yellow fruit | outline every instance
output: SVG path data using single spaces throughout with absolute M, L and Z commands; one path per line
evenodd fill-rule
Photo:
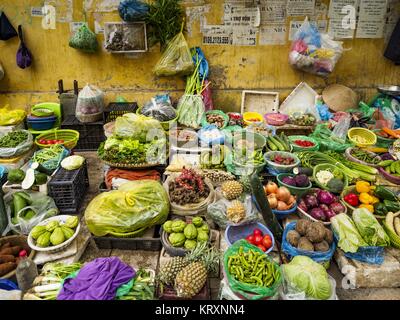
M 222 184 L 221 189 L 222 194 L 225 198 L 229 200 L 233 200 L 239 197 L 243 192 L 243 186 L 240 182 L 236 181 L 227 181 Z
M 245 219 L 246 213 L 246 211 L 244 205 L 240 201 L 237 200 L 233 201 L 231 205 L 227 210 L 227 219 L 234 223 L 238 223 Z

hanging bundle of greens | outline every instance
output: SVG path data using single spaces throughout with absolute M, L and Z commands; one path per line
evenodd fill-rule
M 149 10 L 146 16 L 145 21 L 149 27 L 148 33 L 150 46 L 160 43 L 161 49 L 163 51 L 169 41 L 179 33 L 184 19 L 184 11 L 180 4 L 180 0 L 154 0 L 149 6 Z
M 76 49 L 89 53 L 95 53 L 98 49 L 98 44 L 97 40 L 96 35 L 94 32 L 90 30 L 86 24 L 83 24 L 75 33 L 71 38 L 69 42 L 69 46 Z

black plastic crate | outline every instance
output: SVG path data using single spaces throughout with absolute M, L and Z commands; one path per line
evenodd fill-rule
M 89 179 L 88 177 L 87 162 L 80 168 L 76 170 L 67 170 L 60 168 L 51 179 L 48 184 L 48 195 L 54 199 L 56 205 L 62 214 L 79 214 L 79 210 L 89 186 Z
M 109 249 L 132 250 L 157 251 L 160 251 L 162 247 L 160 236 L 160 226 L 155 226 L 147 231 L 143 237 L 139 238 L 127 238 L 105 237 L 99 237 L 93 236 L 96 246 L 100 249 Z
M 134 113 L 136 112 L 138 108 L 138 104 L 135 102 L 131 102 L 121 103 L 113 102 L 115 103 L 110 103 L 104 111 L 103 114 L 103 120 L 104 124 L 114 121 L 117 117 L 124 115 L 122 114 L 130 113 Z
M 76 147 L 73 149 L 76 151 L 95 151 L 99 148 L 100 143 L 106 140 L 105 133 L 104 135 L 103 121 L 100 121 L 92 123 L 81 123 L 74 115 L 70 115 L 62 122 L 61 127 L 63 129 L 69 129 L 78 131 L 80 134 L 79 140 Z

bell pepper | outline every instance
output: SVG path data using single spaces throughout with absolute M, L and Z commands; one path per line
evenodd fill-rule
M 367 193 L 364 192 L 360 194 L 359 199 L 361 203 L 366 204 L 372 204 L 374 200 L 371 195 L 370 195 Z
M 373 205 L 380 202 L 380 199 L 372 195 L 371 196 L 372 200 L 371 204 Z
M 371 212 L 372 213 L 374 213 L 374 206 L 370 204 L 362 204 L 358 207 L 361 208 L 365 208 Z
M 388 212 L 392 212 L 395 213 L 399 211 L 400 211 L 400 203 L 395 201 L 384 200 L 384 202 L 383 202 L 385 206 L 388 211 Z
M 365 181 L 357 181 L 356 186 L 356 191 L 361 194 L 362 193 L 369 193 L 370 191 L 370 183 Z
M 348 193 L 350 194 L 347 194 L 344 198 L 345 201 L 349 204 L 354 207 L 357 207 L 359 204 L 359 200 L 357 194 L 353 193 Z
M 377 186 L 375 190 L 374 191 L 374 195 L 379 198 L 383 200 L 398 201 L 399 201 L 399 199 L 395 193 L 393 191 L 382 186 Z
M 388 211 L 385 205 L 383 204 L 385 203 L 376 203 L 374 206 L 374 210 L 376 215 L 385 216 L 388 212 Z

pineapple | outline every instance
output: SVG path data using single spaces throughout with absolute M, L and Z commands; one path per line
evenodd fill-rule
M 189 261 L 184 257 L 174 257 L 171 259 L 162 266 L 159 272 L 158 278 L 160 282 L 166 285 L 173 285 L 176 277 L 179 272 L 189 264 Z
M 239 200 L 234 200 L 231 205 L 227 210 L 227 217 L 230 221 L 234 223 L 238 223 L 245 219 L 246 213 L 245 208 L 242 202 L 238 201 Z
M 202 262 L 193 262 L 180 271 L 177 276 L 175 282 L 175 287 L 178 297 L 187 298 L 192 298 L 199 293 L 206 283 L 208 274 L 207 270 L 205 266 Z
M 226 181 L 228 182 L 224 182 L 221 187 L 221 191 L 224 197 L 229 200 L 233 200 L 238 198 L 243 192 L 243 186 L 240 182 L 236 181 Z

